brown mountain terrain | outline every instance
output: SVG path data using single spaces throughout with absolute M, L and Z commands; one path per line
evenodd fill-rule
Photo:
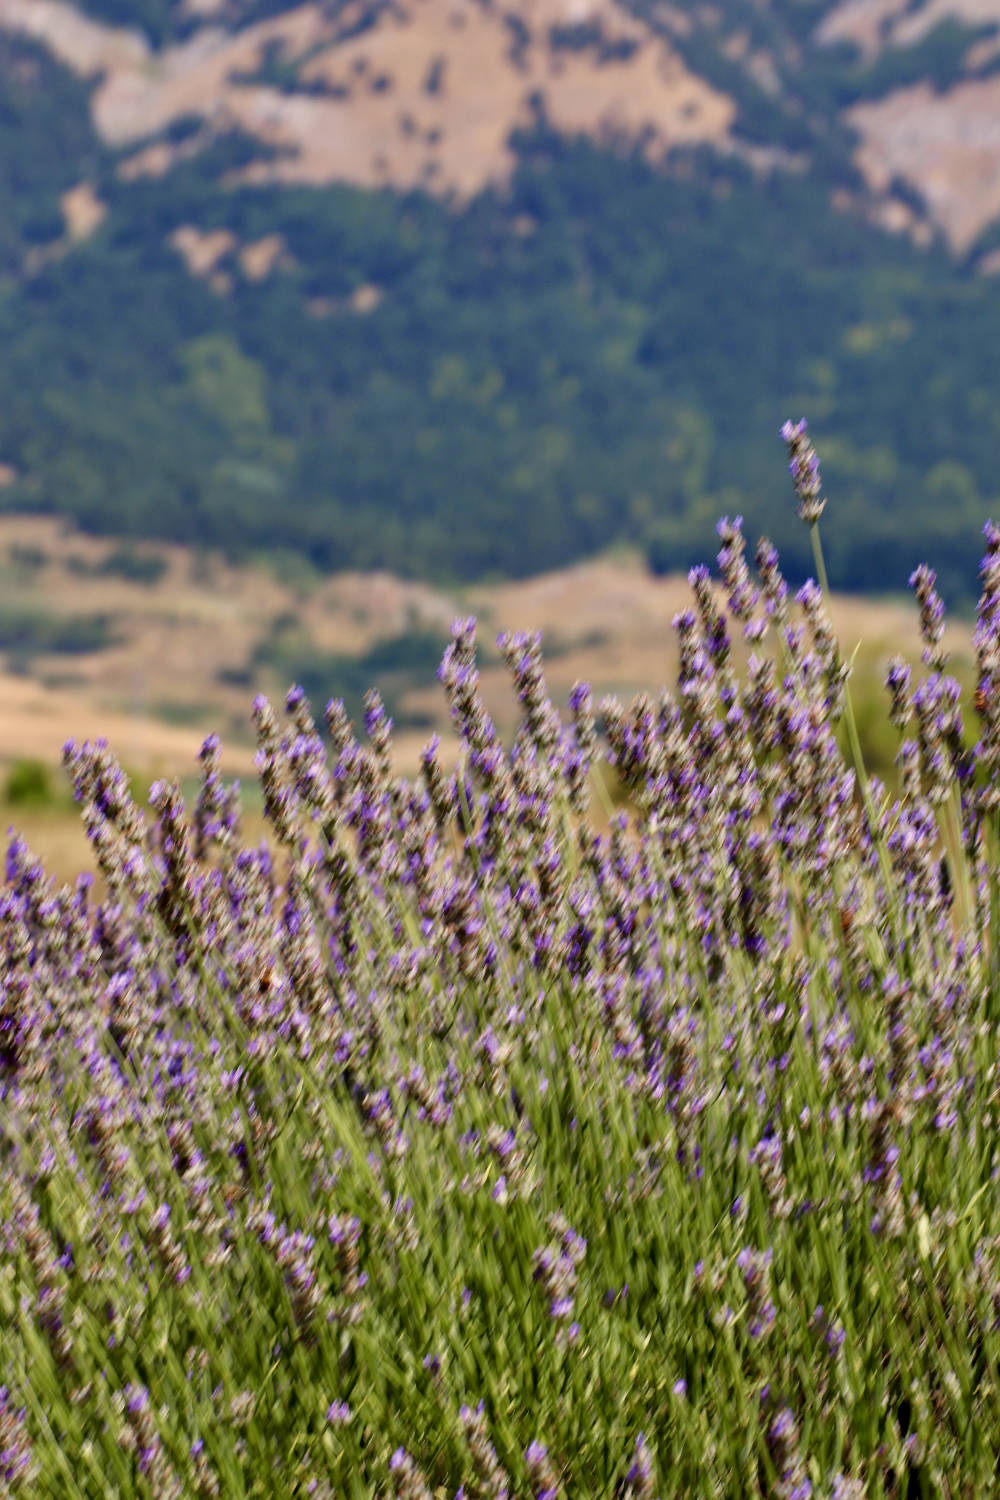
M 123 152 L 118 169 L 124 180 L 163 174 L 221 128 L 236 126 L 279 152 L 231 175 L 230 182 L 351 183 L 369 187 L 424 188 L 462 203 L 490 183 L 502 183 L 513 167 L 509 138 L 541 106 L 559 131 L 637 142 L 657 162 L 675 146 L 705 143 L 744 155 L 761 167 L 806 168 L 801 155 L 733 139 L 734 100 L 687 65 L 671 42 L 714 14 L 710 4 L 655 6 L 655 26 L 616 0 L 401 0 L 384 6 L 303 4 L 239 28 L 224 0 L 188 0 L 189 37 L 155 51 L 141 31 L 101 23 L 65 0 L 0 0 L 0 28 L 41 40 L 59 59 L 92 84 L 91 113 L 101 139 Z M 912 83 L 846 109 L 843 117 L 859 136 L 855 159 L 874 197 L 863 209 L 884 226 L 925 240 L 936 227 L 960 254 L 1000 212 L 1000 76 L 988 70 L 1000 52 L 1000 4 L 988 0 L 843 0 L 824 15 L 812 39 L 820 47 L 850 41 L 868 61 L 887 49 L 913 46 L 948 19 L 988 30 L 967 48 L 964 78 L 941 93 L 928 82 Z M 737 28 L 718 37 L 719 51 L 771 94 L 780 88 L 775 57 Z M 102 211 L 83 182 L 65 204 L 68 235 L 77 237 L 99 224 Z M 214 262 L 233 245 L 195 248 L 199 225 L 173 241 L 195 274 L 213 275 Z M 269 274 L 281 256 L 245 246 L 253 277 Z M 169 127 L 195 117 L 203 135 L 171 143 Z M 925 213 L 900 200 L 892 187 L 901 180 L 923 197 Z M 281 67 L 286 86 L 266 81 L 268 65 Z M 586 28 L 585 41 L 565 45 L 573 29 Z M 996 256 L 987 256 L 981 269 L 996 271 Z M 842 207 L 863 207 L 841 192 Z
M 861 137 L 855 158 L 870 186 L 879 194 L 886 193 L 895 177 L 915 186 L 925 200 L 930 221 L 943 230 L 954 251 L 962 254 L 1000 211 L 1000 75 L 969 79 L 941 93 L 926 81 L 897 89 L 875 102 L 856 105 L 845 116 Z M 969 45 L 964 61 L 971 72 L 987 67 L 1000 53 L 1000 7 L 995 0 L 928 0 L 915 6 L 908 0 L 842 0 L 818 26 L 818 42 L 852 41 L 870 59 L 892 47 L 909 47 L 928 37 L 936 26 L 949 19 L 992 27 L 993 34 Z M 996 256 L 990 256 L 980 268 L 987 272 L 1000 270 Z M 894 206 L 900 227 L 920 229 Z
M 278 163 L 253 166 L 251 180 L 425 187 L 466 197 L 510 172 L 510 131 L 531 121 L 530 100 L 541 93 L 554 123 L 569 132 L 649 133 L 649 152 L 659 155 L 672 144 L 725 140 L 733 111 L 731 102 L 689 71 L 665 41 L 611 0 L 515 0 L 503 7 L 460 0 L 414 0 L 382 10 L 377 25 L 353 35 L 363 5 L 341 8 L 331 20 L 319 4 L 305 4 L 234 33 L 217 24 L 210 9 L 190 40 L 154 53 L 139 33 L 96 23 L 60 0 L 0 0 L 0 25 L 40 38 L 82 76 L 96 79 L 92 100 L 94 122 L 106 143 L 122 147 L 145 142 L 192 114 L 213 125 L 235 124 L 286 153 Z M 600 66 L 586 53 L 564 53 L 550 43 L 550 28 L 582 22 L 597 23 L 608 56 Z M 123 176 L 167 171 L 178 150 L 160 142 L 122 161 Z M 296 73 L 301 92 L 286 93 L 249 80 L 267 56 L 277 56 Z

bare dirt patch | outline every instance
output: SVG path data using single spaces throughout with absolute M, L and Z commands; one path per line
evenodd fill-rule
M 285 152 L 279 161 L 252 165 L 234 180 L 417 186 L 466 197 L 507 176 L 514 165 L 508 142 L 512 130 L 531 122 L 533 97 L 540 97 L 552 122 L 564 131 L 644 139 L 649 156 L 659 158 L 673 145 L 704 141 L 727 142 L 734 111 L 732 101 L 690 72 L 665 39 L 612 0 L 512 0 L 503 10 L 462 0 L 418 0 L 382 11 L 375 24 L 358 35 L 346 35 L 351 16 L 328 17 L 320 5 L 306 4 L 231 34 L 211 17 L 184 42 L 153 54 L 140 33 L 91 22 L 60 0 L 0 0 L 0 25 L 39 37 L 80 74 L 97 79 L 91 103 L 97 131 L 113 146 L 143 142 L 143 151 L 121 165 L 123 176 L 162 172 L 185 147 L 148 142 L 180 117 L 197 115 L 216 126 L 235 125 Z M 306 92 L 287 92 L 254 80 L 269 54 L 295 66 Z M 552 28 L 591 27 L 594 45 L 564 46 L 553 43 Z
M 871 189 L 884 194 L 895 176 L 904 179 L 923 196 L 931 221 L 943 230 L 954 252 L 963 254 L 1000 211 L 1000 89 L 997 78 L 969 78 L 941 95 L 927 83 L 899 89 L 879 100 L 858 105 L 846 112 L 847 121 L 859 131 L 862 141 L 855 158 Z M 853 41 L 869 61 L 888 48 L 906 48 L 922 42 L 940 23 L 953 19 L 971 26 L 993 26 L 993 34 L 969 45 L 963 65 L 971 72 L 991 62 L 1000 52 L 1000 11 L 995 0 L 929 0 L 915 7 L 909 0 L 846 0 L 827 14 L 815 33 L 821 43 Z M 907 230 L 920 242 L 926 242 L 930 226 L 911 215 L 902 204 L 888 200 L 874 218 L 892 231 Z
M 222 229 L 206 232 L 193 225 L 183 225 L 173 231 L 169 237 L 169 242 L 184 259 L 191 273 L 200 276 L 209 276 L 220 260 L 231 252 L 236 244 L 235 236 L 229 231 Z
M 251 281 L 263 281 L 277 269 L 286 267 L 291 264 L 284 237 L 279 233 L 272 233 L 241 247 L 238 257 L 243 274 Z
M 1000 215 L 1000 76 L 965 82 L 941 95 L 927 83 L 897 90 L 881 101 L 859 104 L 847 112 L 848 121 L 858 129 L 863 140 L 854 157 L 871 187 L 884 193 L 894 176 L 902 176 L 920 191 L 935 222 L 942 227 L 952 248 L 960 254 L 968 250 L 985 227 Z
M 60 205 L 65 220 L 67 237 L 74 242 L 85 240 L 97 229 L 107 214 L 107 205 L 99 199 L 92 183 L 82 182 L 60 196 Z

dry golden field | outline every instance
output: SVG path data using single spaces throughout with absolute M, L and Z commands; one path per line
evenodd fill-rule
M 278 706 L 291 681 L 254 662 L 255 652 L 282 631 L 306 651 L 350 659 L 411 631 L 437 634 L 444 643 L 454 616 L 473 613 L 480 621 L 483 696 L 502 733 L 509 740 L 517 720 L 517 704 L 493 644 L 499 629 L 542 629 L 550 692 L 561 706 L 577 678 L 624 698 L 672 682 L 677 668 L 671 618 L 691 601 L 684 578 L 654 579 L 636 554 L 623 551 L 525 581 L 450 592 L 383 574 L 315 576 L 301 570 L 282 580 L 272 568 L 239 568 L 179 546 L 134 549 L 163 556 L 167 568 L 156 582 L 138 582 L 98 571 L 121 543 L 81 535 L 53 518 L 0 516 L 1 615 L 84 620 L 103 615 L 115 643 L 82 653 L 0 650 L 0 802 L 13 765 L 28 758 L 47 764 L 60 791 L 65 784 L 59 761 L 64 740 L 105 737 L 140 789 L 160 774 L 194 784 L 200 743 L 211 729 L 223 737 L 223 774 L 254 783 L 250 708 L 255 691 L 265 691 Z M 846 657 L 859 645 L 855 681 L 862 700 L 877 700 L 883 664 L 895 649 L 918 660 L 917 615 L 914 604 L 839 598 L 834 617 Z M 79 820 L 71 805 L 33 807 L 2 805 L 5 827 L 15 825 L 60 879 L 92 866 Z M 397 714 L 416 725 L 402 728 L 395 737 L 398 770 L 413 775 L 421 747 L 434 729 L 441 733 L 446 755 L 454 755 L 443 694 L 430 669 L 393 676 Z M 969 630 L 955 626 L 950 641 L 959 676 L 971 666 Z M 265 829 L 251 793 L 245 822 L 249 834 Z M 315 711 L 343 689 L 332 679 Z

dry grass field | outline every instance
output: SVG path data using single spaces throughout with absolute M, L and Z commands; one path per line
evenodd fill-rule
M 671 618 L 691 601 L 685 578 L 653 579 L 638 555 L 623 551 L 525 581 L 449 592 L 382 574 L 343 573 L 323 578 L 300 570 L 229 566 L 222 558 L 178 546 L 126 549 L 129 559 L 161 557 L 164 571 L 157 579 L 128 578 L 113 570 L 121 542 L 87 537 L 50 518 L 0 516 L 0 804 L 12 769 L 26 759 L 44 763 L 62 794 L 61 748 L 66 739 L 105 736 L 140 790 L 158 776 L 177 777 L 193 789 L 198 774 L 197 753 L 205 734 L 215 729 L 223 739 L 223 772 L 248 788 L 246 828 L 252 834 L 265 831 L 254 796 L 251 702 L 263 690 L 278 704 L 294 677 L 258 658 L 277 637 L 290 642 L 285 657 L 333 662 L 315 711 L 343 691 L 342 666 L 414 631 L 446 640 L 451 619 L 470 612 L 480 620 L 483 695 L 503 735 L 509 740 L 517 720 L 517 704 L 493 644 L 499 629 L 542 629 L 550 692 L 561 706 L 577 678 L 624 698 L 672 682 L 677 667 Z M 917 661 L 917 613 L 912 603 L 838 598 L 834 617 L 845 655 L 857 650 L 856 685 L 862 699 L 875 697 L 885 661 L 897 649 Z M 433 730 L 441 733 L 446 754 L 454 754 L 443 694 L 430 667 L 391 673 L 395 712 L 402 724 L 395 737 L 398 770 L 414 774 L 420 749 Z M 73 805 L 56 801 L 48 806 L 2 804 L 3 826 L 15 825 L 60 879 L 93 865 Z M 956 625 L 950 642 L 959 676 L 971 663 L 969 631 Z M 76 630 L 84 642 L 95 618 L 108 641 L 97 649 L 67 650 Z M 63 622 L 62 650 L 51 650 L 37 622 Z

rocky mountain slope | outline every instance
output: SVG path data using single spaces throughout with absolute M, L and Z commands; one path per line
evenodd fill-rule
M 757 150 L 734 134 L 740 102 L 687 64 L 682 44 L 696 35 L 712 37 L 720 55 L 766 96 L 777 98 L 800 61 L 802 39 L 775 31 L 770 45 L 757 45 L 735 6 L 731 26 L 724 6 L 627 5 L 620 0 L 419 0 L 254 6 L 226 0 L 186 0 L 182 5 L 71 4 L 66 0 L 0 0 L 0 29 L 37 40 L 90 86 L 90 114 L 101 141 L 121 152 L 120 177 L 161 176 L 196 147 L 169 139 L 180 123 L 197 120 L 211 131 L 237 127 L 278 154 L 234 172 L 226 185 L 273 182 L 421 188 L 464 201 L 510 176 L 516 162 L 510 136 L 528 127 L 539 102 L 557 131 L 638 143 L 647 159 L 661 164 L 673 147 L 702 143 L 796 171 L 808 165 L 804 158 Z M 837 113 L 859 136 L 854 158 L 888 228 L 906 228 L 924 243 L 935 228 L 961 253 L 1000 215 L 1000 6 L 993 0 L 841 0 L 830 6 L 798 7 L 821 14 L 808 42 L 817 54 L 851 51 L 883 85 Z M 79 238 L 100 222 L 84 182 L 65 204 L 69 234 Z M 935 77 L 914 77 L 913 58 L 924 49 L 933 75 L 932 51 L 948 52 L 954 76 L 943 89 Z M 142 26 L 115 24 L 114 16 L 159 22 L 157 46 Z M 905 204 L 905 189 L 925 200 L 920 214 Z M 759 21 L 768 6 L 747 9 L 743 20 Z

